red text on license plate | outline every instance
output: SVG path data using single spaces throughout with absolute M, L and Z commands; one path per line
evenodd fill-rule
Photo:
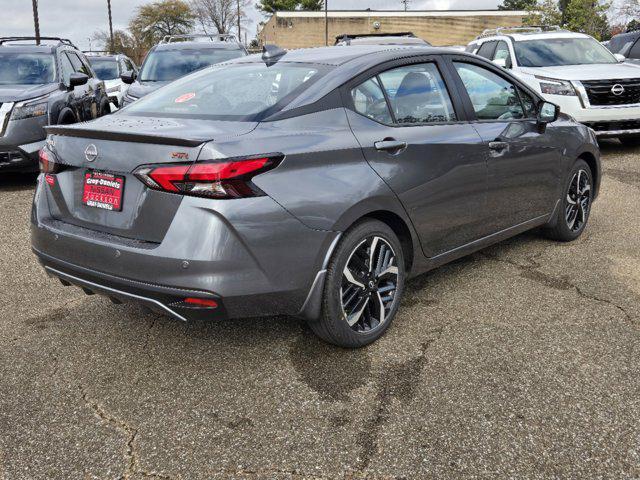
M 124 177 L 103 172 L 87 171 L 84 177 L 83 198 L 82 200 L 83 204 L 88 206 L 113 211 L 120 211 L 122 208 L 122 200 L 124 184 Z

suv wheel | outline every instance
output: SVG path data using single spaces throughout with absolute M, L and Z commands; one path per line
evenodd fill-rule
M 619 137 L 619 140 L 623 145 L 628 146 L 640 146 L 640 136 L 625 136 L 623 137 Z
M 591 205 L 593 198 L 593 183 L 591 169 L 585 161 L 579 159 L 574 165 L 567 178 L 566 185 L 563 198 L 555 220 L 555 225 L 547 230 L 548 236 L 553 239 L 560 241 L 571 241 L 577 239 L 583 232 L 589 217 Z
M 405 281 L 405 271 L 402 247 L 395 233 L 384 223 L 372 219 L 357 223 L 347 231 L 337 247 L 329 264 L 323 293 L 322 312 L 320 319 L 310 322 L 311 329 L 324 340 L 338 346 L 350 348 L 360 347 L 371 343 L 382 336 L 391 323 L 398 309 Z

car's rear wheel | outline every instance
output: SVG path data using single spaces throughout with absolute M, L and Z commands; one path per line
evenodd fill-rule
M 322 311 L 321 318 L 310 322 L 310 326 L 317 335 L 326 341 L 342 347 L 353 348 L 367 345 L 382 336 L 391 323 L 397 311 L 404 286 L 405 276 L 404 259 L 401 244 L 393 230 L 385 224 L 376 220 L 368 219 L 358 223 L 346 231 L 335 251 L 328 267 L 323 294 Z
M 575 163 L 566 180 L 563 197 L 555 219 L 552 226 L 546 230 L 549 237 L 559 241 L 571 241 L 577 239 L 583 232 L 588 221 L 593 197 L 593 178 L 591 170 L 587 163 L 583 160 L 579 159 Z
M 623 145 L 628 146 L 640 146 L 640 135 L 635 135 L 631 136 L 627 136 L 619 137 L 619 140 Z

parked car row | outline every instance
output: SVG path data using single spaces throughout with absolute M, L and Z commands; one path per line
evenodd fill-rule
M 248 54 L 245 49 L 232 35 L 181 35 L 165 37 L 162 42 L 150 51 L 140 71 L 132 60 L 125 55 L 106 52 L 81 52 L 70 40 L 56 37 L 42 37 L 39 45 L 34 37 L 0 37 L 0 172 L 38 171 L 38 152 L 44 144 L 46 135 L 44 127 L 51 125 L 65 125 L 94 119 L 110 113 L 184 75 L 212 64 Z

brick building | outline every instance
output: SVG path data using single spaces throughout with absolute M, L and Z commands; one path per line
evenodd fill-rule
M 434 45 L 465 45 L 483 30 L 500 26 L 520 26 L 527 13 L 523 11 L 486 11 L 475 10 L 467 11 L 328 11 L 329 45 L 333 44 L 336 36 L 345 33 L 381 33 L 410 31 Z M 322 46 L 325 44 L 325 11 L 281 11 L 271 16 L 258 33 L 258 39 L 261 44 L 276 44 L 286 49 Z

